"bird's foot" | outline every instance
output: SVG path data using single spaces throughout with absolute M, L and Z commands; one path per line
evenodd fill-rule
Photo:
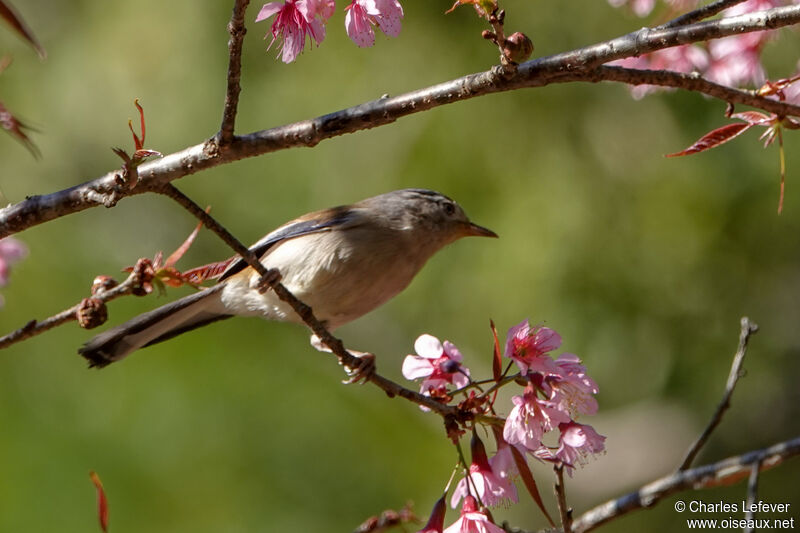
M 348 350 L 348 353 L 356 358 L 358 362 L 356 367 L 345 366 L 345 370 L 349 378 L 341 382 L 345 384 L 363 384 L 369 381 L 376 371 L 376 358 L 374 354 L 364 352 Z
M 357 363 L 353 366 L 346 365 L 340 360 L 340 365 L 344 366 L 349 379 L 343 380 L 343 384 L 366 383 L 376 371 L 375 355 L 370 353 L 352 350 L 346 350 L 350 355 L 357 359 Z M 313 334 L 310 340 L 311 345 L 318 351 L 328 353 L 334 353 L 326 344 L 325 345 L 317 335 Z
M 273 268 L 266 271 L 268 272 L 258 280 L 257 288 L 258 292 L 262 294 L 271 288 L 273 284 L 280 281 L 282 277 L 278 269 Z

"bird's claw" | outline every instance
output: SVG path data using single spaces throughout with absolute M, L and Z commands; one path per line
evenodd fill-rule
M 345 365 L 345 370 L 349 378 L 341 382 L 345 384 L 363 384 L 369 381 L 376 371 L 376 358 L 374 354 L 363 352 L 349 351 L 348 352 L 358 360 L 357 366 L 353 367 Z
M 258 292 L 262 294 L 269 290 L 273 284 L 281 280 L 282 277 L 278 269 L 272 268 L 267 270 L 266 274 L 259 279 L 257 284 L 257 288 Z

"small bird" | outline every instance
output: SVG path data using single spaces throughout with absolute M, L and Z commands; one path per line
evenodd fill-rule
M 316 317 L 332 330 L 354 320 L 385 303 L 404 289 L 432 255 L 449 243 L 466 236 L 498 237 L 494 232 L 471 222 L 457 203 L 440 193 L 424 189 L 403 189 L 368 198 L 357 203 L 313 212 L 292 220 L 265 236 L 250 248 L 267 269 L 277 269 L 286 288 L 312 308 Z M 137 349 L 164 341 L 187 331 L 233 316 L 259 316 L 269 320 L 303 323 L 289 305 L 279 299 L 273 291 L 259 292 L 260 275 L 239 256 L 232 261 L 215 285 L 140 315 L 91 339 L 78 352 L 94 366 L 101 367 L 123 358 Z

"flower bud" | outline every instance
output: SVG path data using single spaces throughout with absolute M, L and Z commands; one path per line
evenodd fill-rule
M 503 51 L 506 58 L 515 63 L 520 63 L 526 61 L 531 55 L 534 49 L 534 46 L 531 40 L 524 34 L 520 32 L 515 32 L 506 39 Z
M 91 294 L 94 296 L 101 292 L 104 292 L 113 288 L 117 286 L 118 282 L 109 276 L 105 275 L 98 275 L 92 282 L 91 290 Z
M 103 301 L 96 298 L 84 298 L 81 302 L 76 313 L 77 320 L 80 326 L 85 329 L 91 329 L 101 325 L 107 320 L 107 308 Z

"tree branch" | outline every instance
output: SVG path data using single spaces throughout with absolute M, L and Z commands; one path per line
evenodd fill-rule
M 359 368 L 361 361 L 346 350 L 341 340 L 331 334 L 324 325 L 314 315 L 312 309 L 297 298 L 280 282 L 280 277 L 273 271 L 268 271 L 260 261 L 258 257 L 196 203 L 172 185 L 167 184 L 157 191 L 173 199 L 197 218 L 207 227 L 215 233 L 262 276 L 262 282 L 275 292 L 280 299 L 290 305 L 295 312 L 320 340 L 329 348 L 343 366 L 351 368 Z M 398 396 L 428 408 L 445 418 L 454 418 L 460 421 L 471 414 L 464 413 L 456 407 L 446 405 L 432 398 L 406 388 L 374 372 L 365 378 L 376 385 L 391 397 Z
M 755 450 L 711 464 L 677 472 L 652 482 L 636 491 L 598 506 L 586 512 L 573 523 L 573 530 L 577 533 L 585 533 L 627 513 L 637 510 L 651 507 L 667 496 L 681 491 L 709 488 L 724 484 L 730 484 L 749 477 L 753 466 L 758 464 L 760 472 L 780 465 L 785 460 L 800 454 L 800 436 L 763 449 Z
M 746 316 L 741 319 L 741 327 L 738 348 L 735 354 L 723 396 L 706 428 L 689 449 L 678 471 L 682 471 L 688 469 L 703 446 L 706 442 L 713 431 L 721 421 L 724 414 L 730 405 L 730 400 L 740 375 L 750 336 L 754 334 L 758 331 L 758 326 L 750 321 Z
M 562 526 L 563 533 L 572 533 L 572 509 L 567 505 L 563 472 L 564 468 L 563 464 L 559 463 L 554 466 L 554 471 L 556 475 L 556 479 L 554 487 Z
M 590 72 L 591 81 L 614 81 L 634 85 L 653 85 L 670 88 L 683 89 L 708 95 L 726 102 L 751 106 L 782 116 L 792 115 L 800 117 L 800 106 L 790 104 L 756 95 L 754 91 L 736 89 L 712 82 L 696 74 L 686 74 L 672 71 L 660 70 L 645 70 L 603 65 Z
M 240 91 L 241 65 L 241 57 L 243 40 L 247 30 L 244 23 L 244 16 L 250 0 L 235 0 L 232 16 L 227 28 L 231 36 L 228 42 L 229 54 L 229 63 L 227 75 L 227 88 L 221 127 L 217 137 L 218 146 L 227 146 L 233 138 Z
M 59 313 L 41 321 L 31 320 L 19 329 L 0 337 L 0 349 L 6 348 L 14 344 L 45 332 L 65 323 L 76 320 L 81 321 L 81 313 L 86 313 L 88 321 L 80 324 L 87 330 L 98 326 L 105 322 L 106 318 L 105 303 L 121 296 L 134 293 L 142 284 L 142 273 L 140 269 L 134 268 L 126 280 L 119 284 L 107 289 L 92 289 L 92 296 Z M 95 305 L 103 309 L 94 309 Z
M 747 488 L 746 510 L 745 515 L 745 521 L 752 521 L 755 517 L 755 513 L 752 506 L 757 500 L 758 482 L 760 471 L 760 462 L 755 462 L 751 467 L 750 475 L 748 479 Z M 748 529 L 752 532 L 752 527 Z
M 232 138 L 225 150 L 220 150 L 217 140 L 213 138 L 139 167 L 139 182 L 134 189 L 122 188 L 119 183 L 119 169 L 81 185 L 43 196 L 34 196 L 0 210 L 0 238 L 65 215 L 101 205 L 110 207 L 120 198 L 153 191 L 174 180 L 200 171 L 238 160 L 296 147 L 311 147 L 327 139 L 392 123 L 399 118 L 456 102 L 488 94 L 570 81 L 598 81 L 597 67 L 606 62 L 687 43 L 791 25 L 800 22 L 800 4 L 744 15 L 668 29 L 643 29 L 612 40 L 571 51 L 526 62 L 519 66 L 516 75 L 508 79 L 501 66 L 391 98 L 387 97 L 312 119 Z M 777 109 L 775 101 L 729 91 L 730 100 L 773 110 Z M 800 107 L 782 104 L 782 114 L 800 115 Z M 610 76 L 624 76 L 625 72 L 600 70 Z
M 697 22 L 713 16 L 733 6 L 744 2 L 746 0 L 717 0 L 717 1 L 677 17 L 657 27 L 659 29 L 673 28 Z

